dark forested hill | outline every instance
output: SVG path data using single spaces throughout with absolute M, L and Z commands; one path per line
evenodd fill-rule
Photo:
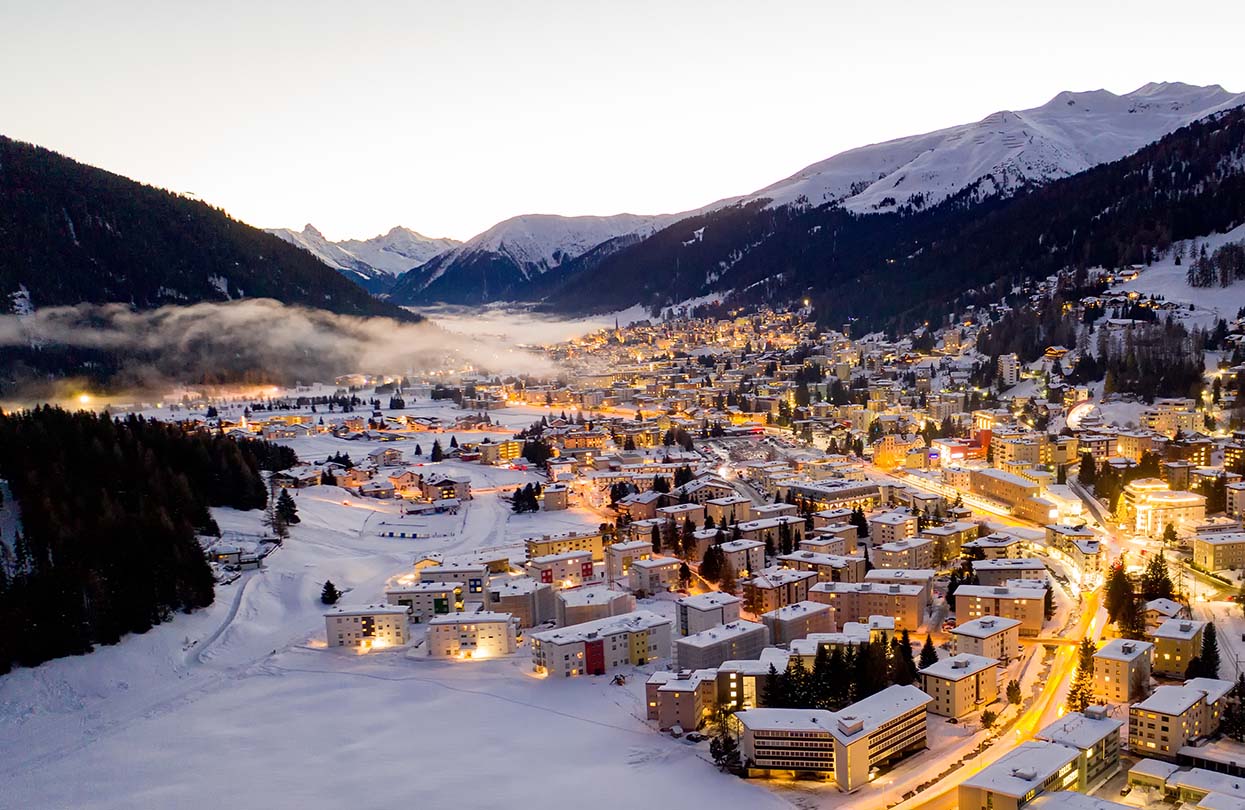
M 912 325 L 948 314 L 954 302 L 968 303 L 988 285 L 1021 277 L 1043 276 L 1064 267 L 1111 266 L 1140 262 L 1175 241 L 1227 229 L 1245 220 L 1245 108 L 1237 108 L 1183 128 L 1125 158 L 1037 188 L 1023 188 L 1011 197 L 985 196 L 977 185 L 928 210 L 859 215 L 833 206 L 768 206 L 762 200 L 679 221 L 645 240 L 602 257 L 588 256 L 564 266 L 541 292 L 547 308 L 559 311 L 610 310 L 634 304 L 667 304 L 718 291 L 741 303 L 784 302 L 811 297 L 821 318 L 834 325 L 854 316 L 869 326 Z M 998 299 L 992 289 L 979 300 Z
M 115 421 L 107 415 L 42 408 L 34 411 L 0 416 L 0 478 L 7 479 L 21 513 L 21 528 L 0 538 L 0 644 L 0 674 L 15 664 L 33 665 L 57 656 L 87 652 L 95 644 L 113 644 L 127 632 L 143 632 L 180 610 L 189 611 L 213 602 L 213 576 L 196 538 L 196 532 L 219 533 L 207 507 L 263 508 L 268 498 L 260 468 L 277 469 L 293 464 L 293 451 L 260 441 L 241 443 L 211 432 L 184 432 L 180 426 L 134 417 Z
M 0 312 L 13 310 L 15 293 L 36 307 L 90 303 L 122 302 L 144 310 L 161 305 L 262 297 L 353 315 L 384 315 L 408 320 L 414 317 L 371 296 L 305 251 L 232 218 L 217 208 L 83 164 L 43 148 L 0 137 Z

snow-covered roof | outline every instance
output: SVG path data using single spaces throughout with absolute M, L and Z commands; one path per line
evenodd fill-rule
M 671 624 L 671 619 L 646 610 L 638 610 L 624 614 L 560 628 L 533 633 L 530 638 L 546 643 L 557 645 L 583 641 L 614 634 L 644 631 Z
M 737 712 L 735 716 L 749 730 L 779 730 L 822 731 L 845 743 L 869 734 L 882 725 L 911 711 L 927 705 L 933 698 L 914 686 L 892 685 L 837 712 L 813 709 L 795 709 L 761 708 Z
M 990 668 L 998 666 L 998 659 L 967 653 L 961 653 L 956 655 L 940 659 L 933 664 L 919 671 L 921 675 L 948 680 L 957 681 L 977 674 Z
M 972 566 L 974 570 L 990 571 L 1011 570 L 1045 570 L 1045 564 L 1042 560 L 1035 558 L 996 558 L 998 559 L 974 560 Z
M 378 604 L 368 605 L 342 605 L 336 606 L 325 612 L 324 616 L 339 616 L 343 617 L 354 616 L 391 615 L 408 614 L 408 608 L 400 605 Z
M 811 615 L 829 612 L 833 610 L 831 605 L 806 600 L 784 606 L 762 614 L 762 618 L 774 621 L 786 621 L 806 617 Z
M 768 630 L 763 624 L 742 620 L 737 620 L 726 624 L 720 625 L 675 640 L 678 646 L 694 647 L 698 648 L 711 646 L 726 640 L 754 634 L 764 634 L 768 639 Z
M 1081 751 L 1057 743 L 1037 741 L 1030 741 L 1022 744 L 998 757 L 994 762 L 978 773 L 969 777 L 962 782 L 963 786 L 973 787 L 1010 797 L 1022 798 L 1032 790 L 1041 788 L 1045 781 L 1070 764 L 1075 763 Z
M 974 638 L 988 638 L 1019 626 L 1021 622 L 1015 619 L 995 616 L 984 616 L 957 626 L 950 631 L 954 634 Z
M 954 595 L 956 599 L 963 597 L 991 598 L 1004 599 L 1031 599 L 1042 598 L 1033 588 L 996 586 L 972 585 L 961 585 L 956 590 Z
M 437 616 L 429 620 L 428 625 L 450 625 L 492 623 L 510 623 L 513 618 L 511 613 L 482 611 L 473 613 L 453 613 Z
M 547 565 L 570 560 L 579 560 L 585 558 L 591 559 L 592 555 L 592 551 L 588 550 L 572 550 L 568 551 L 534 557 L 529 561 L 531 565 L 536 566 Z
M 444 592 L 464 588 L 464 583 L 449 581 L 422 581 L 399 585 L 385 589 L 386 594 L 400 595 L 410 593 Z
M 1171 618 L 1166 620 L 1152 631 L 1151 635 L 1156 639 L 1191 640 L 1197 637 L 1205 626 L 1206 622 L 1196 620 Z
M 1083 750 L 1089 749 L 1112 734 L 1118 735 L 1120 728 L 1124 725 L 1123 721 L 1107 716 L 1105 707 L 1100 706 L 1090 706 L 1083 712 L 1070 712 L 1039 731 L 1037 735 L 1038 739 L 1059 743 Z
M 865 577 L 866 581 L 884 583 L 927 583 L 935 577 L 936 573 L 933 569 L 924 569 L 874 568 L 866 573 Z
M 556 597 L 569 607 L 576 607 L 608 603 L 621 597 L 625 598 L 630 596 L 629 592 L 612 589 L 604 585 L 565 589 L 558 592 Z
M 1098 658 L 1128 662 L 1132 661 L 1149 654 L 1153 647 L 1150 642 L 1117 638 L 1109 641 L 1095 652 L 1094 657 Z
M 1205 700 L 1206 694 L 1202 690 L 1185 686 L 1169 685 L 1160 685 L 1143 701 L 1133 704 L 1131 708 L 1132 712 L 1151 712 L 1168 715 L 1181 715 L 1201 701 Z
M 718 591 L 713 591 L 684 597 L 677 600 L 678 604 L 694 610 L 712 610 L 726 605 L 742 603 L 741 598 L 733 595 Z

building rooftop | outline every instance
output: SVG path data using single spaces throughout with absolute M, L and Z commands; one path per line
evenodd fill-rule
M 1083 712 L 1070 712 L 1039 731 L 1037 735 L 1038 739 L 1059 743 L 1083 750 L 1088 749 L 1112 734 L 1118 735 L 1120 728 L 1124 725 L 1123 721 L 1107 716 L 1105 706 L 1090 706 Z
M 1080 752 L 1075 749 L 1053 742 L 1031 741 L 1022 744 L 998 757 L 994 762 L 981 771 L 963 781 L 961 785 L 977 788 L 1010 797 L 1020 798 L 1026 796 L 1030 791 L 1041 788 L 1044 782 L 1068 766 L 1075 768 L 1074 764 Z
M 429 620 L 428 625 L 452 625 L 486 623 L 509 623 L 513 621 L 513 617 L 511 613 L 482 611 L 474 613 L 453 613 L 437 616 Z
M 1153 647 L 1152 643 L 1145 641 L 1116 638 L 1109 641 L 1095 652 L 1094 657 L 1105 659 L 1129 662 L 1150 654 Z
M 613 589 L 603 585 L 592 586 L 566 589 L 558 591 L 557 597 L 566 607 L 579 607 L 598 604 L 605 604 L 620 597 L 629 597 L 629 592 Z
M 654 629 L 662 625 L 671 625 L 671 619 L 646 610 L 638 610 L 624 614 L 531 634 L 531 639 L 554 644 L 563 644 L 594 639 L 601 636 Z
M 805 600 L 788 605 L 762 614 L 762 618 L 777 621 L 784 621 L 808 616 L 813 614 L 829 612 L 833 611 L 833 607 L 827 604 Z
M 763 730 L 823 731 L 844 743 L 871 733 L 880 726 L 915 709 L 924 707 L 934 699 L 914 686 L 892 685 L 869 697 L 855 703 L 838 712 L 813 709 L 786 709 L 768 708 L 750 709 L 736 713 L 735 717 L 748 729 Z
M 1021 622 L 1015 619 L 993 616 L 984 616 L 954 627 L 951 634 L 975 638 L 987 638 L 1019 626 Z
M 742 620 L 738 620 L 711 628 L 677 639 L 676 643 L 680 646 L 697 647 L 708 647 L 723 641 L 756 633 L 763 633 L 768 640 L 768 630 L 763 624 Z
M 942 679 L 956 681 L 975 675 L 999 664 L 998 659 L 967 653 L 963 653 L 941 659 L 928 667 L 918 670 L 920 674 Z
M 447 581 L 422 581 L 398 585 L 385 589 L 385 593 L 398 595 L 403 594 L 451 591 L 465 587 L 463 583 Z
M 998 559 L 974 560 L 972 566 L 974 570 L 993 571 L 1024 570 L 1045 570 L 1046 566 L 1042 560 L 1035 558 L 996 558 Z
M 1205 699 L 1206 693 L 1202 690 L 1185 686 L 1169 685 L 1160 685 L 1144 700 L 1131 706 L 1132 711 L 1140 711 L 1171 715 L 1180 715 Z
M 1206 622 L 1188 619 L 1171 618 L 1166 620 L 1150 633 L 1156 639 L 1190 640 L 1197 637 L 1205 626 Z
M 592 551 L 584 549 L 568 551 L 534 557 L 529 561 L 531 565 L 546 565 L 558 562 L 572 560 L 582 560 L 586 558 L 590 560 L 592 556 Z
M 400 605 L 378 604 L 371 604 L 367 605 L 344 605 L 336 606 L 325 612 L 324 616 L 339 616 L 343 617 L 352 616 L 393 615 L 404 615 L 408 613 L 408 607 Z
M 696 610 L 712 610 L 726 605 L 742 603 L 742 598 L 719 591 L 712 591 L 705 593 L 684 597 L 677 600 L 677 604 Z

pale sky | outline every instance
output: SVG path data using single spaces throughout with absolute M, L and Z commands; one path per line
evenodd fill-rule
M 1245 1 L 1221 0 L 1026 3 L 850 0 L 742 2 L 542 0 L 427 2 L 124 2 L 0 1 L 0 134 L 32 142 L 141 181 L 197 195 L 260 227 L 316 225 L 330 238 L 369 237 L 400 223 L 431 236 L 469 237 L 505 218 L 524 213 L 593 214 L 674 212 L 755 190 L 844 149 L 978 119 L 998 110 L 1036 107 L 1064 89 L 1127 92 L 1149 81 L 1180 81 L 1245 90 L 1240 34 L 1245 30 Z

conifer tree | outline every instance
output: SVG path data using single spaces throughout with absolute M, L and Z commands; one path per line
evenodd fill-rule
M 1204 628 L 1200 654 L 1200 673 L 1202 677 L 1213 678 L 1218 678 L 1221 665 L 1220 653 L 1217 638 L 1217 631 L 1214 623 L 1208 622 Z
M 341 594 L 330 580 L 326 580 L 322 590 L 320 599 L 323 604 L 330 605 L 335 604 L 339 601 Z
M 434 441 L 431 451 L 430 458 L 430 462 L 441 462 L 444 458 L 444 451 L 438 439 Z
M 927 633 L 927 636 L 920 652 L 919 661 L 919 668 L 924 669 L 936 663 L 938 659 L 937 651 L 932 641 L 931 635 Z
M 277 500 L 275 508 L 277 516 L 287 524 L 294 525 L 300 522 L 297 507 L 292 497 L 287 489 L 282 489 L 281 493 Z
M 1095 647 L 1092 639 L 1086 638 L 1081 641 L 1078 651 L 1078 666 L 1067 697 L 1067 707 L 1070 712 L 1081 712 L 1093 702 L 1093 676 Z

